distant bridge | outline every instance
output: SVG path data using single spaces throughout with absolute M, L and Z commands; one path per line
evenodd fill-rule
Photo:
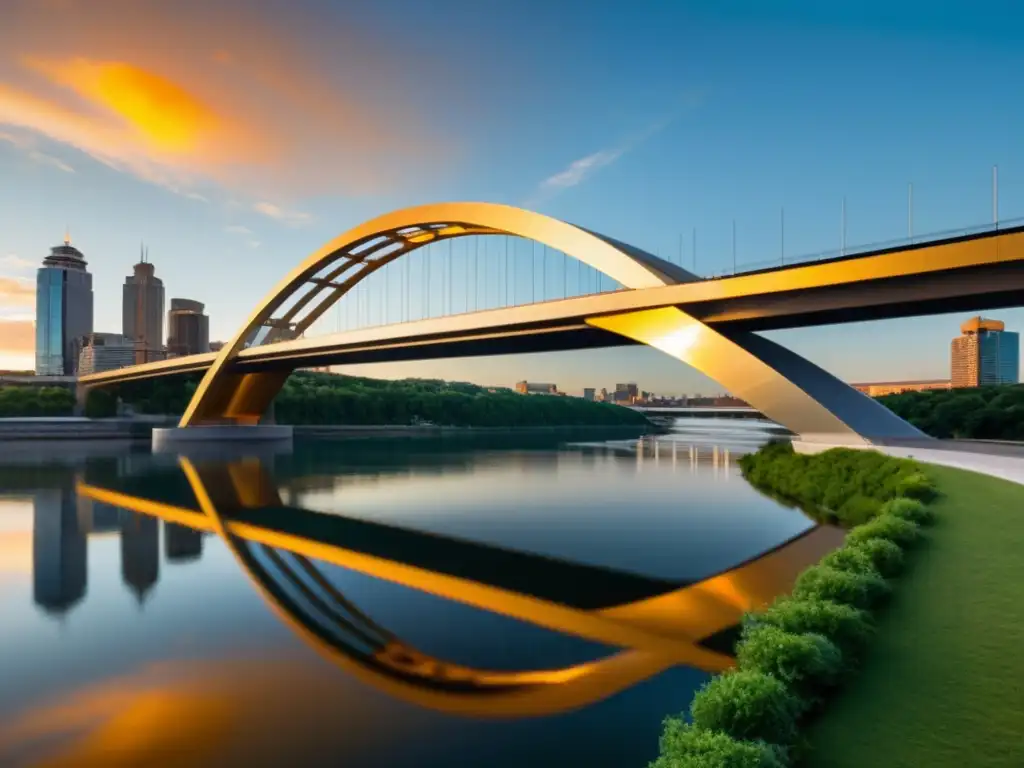
M 678 266 L 621 242 L 541 215 L 505 206 L 479 203 L 448 203 L 401 210 L 367 222 L 331 241 L 303 262 L 263 299 L 238 333 L 220 352 L 161 361 L 80 378 L 82 388 L 178 373 L 204 372 L 204 377 L 179 424 L 181 428 L 218 424 L 257 425 L 291 372 L 302 367 L 564 350 L 639 344 L 651 345 L 698 369 L 763 414 L 809 441 L 860 444 L 898 439 L 927 439 L 921 432 L 879 404 L 808 361 L 756 333 L 765 330 L 1016 306 L 1024 290 L 1024 227 L 922 242 L 810 264 L 781 267 L 716 279 L 701 279 Z M 304 339 L 306 329 L 371 273 L 426 244 L 471 235 L 511 235 L 539 242 L 577 259 L 616 280 L 628 290 L 369 328 Z
M 766 418 L 759 410 L 745 406 L 628 406 L 633 410 L 653 416 L 703 417 L 760 418 Z

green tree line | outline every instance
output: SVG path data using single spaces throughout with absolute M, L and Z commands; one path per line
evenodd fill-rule
M 647 421 L 642 414 L 610 404 L 588 402 L 578 398 L 534 395 L 524 396 L 505 389 L 492 391 L 472 384 L 421 379 L 387 380 L 296 371 L 288 380 L 275 400 L 275 418 L 280 423 L 300 425 L 404 425 L 425 422 L 448 426 L 509 427 L 519 426 L 642 425 Z M 182 414 L 196 387 L 199 378 L 193 375 L 130 382 L 113 388 L 93 390 L 87 402 L 86 414 L 96 417 L 114 414 L 118 399 L 140 413 L 178 415 Z
M 75 405 L 75 394 L 68 389 L 57 387 L 0 386 L 0 418 L 56 416 L 68 416 L 73 413 Z
M 901 393 L 881 397 L 877 400 L 898 415 L 931 436 L 941 438 L 1024 440 L 1024 385 L 1003 385 L 997 386 Z

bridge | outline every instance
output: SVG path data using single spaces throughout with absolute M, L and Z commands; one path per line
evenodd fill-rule
M 179 462 L 196 502 L 188 507 L 154 498 L 152 483 L 133 489 L 131 478 L 114 486 L 78 482 L 78 496 L 220 536 L 269 608 L 304 641 L 335 665 L 388 694 L 426 708 L 473 717 L 516 718 L 564 712 L 601 700 L 677 664 L 718 672 L 733 665 L 730 637 L 746 611 L 761 607 L 788 590 L 801 570 L 841 543 L 843 532 L 834 526 L 819 525 L 735 567 L 695 582 L 678 582 L 578 563 L 351 517 L 285 506 L 270 472 L 259 460 L 245 459 L 228 463 L 198 463 L 182 457 Z M 607 657 L 559 669 L 492 670 L 469 667 L 427 655 L 375 622 L 317 568 L 314 560 L 614 648 Z
M 716 418 L 765 419 L 765 415 L 753 408 L 745 406 L 627 406 L 632 410 L 657 418 L 670 418 L 675 417 L 688 418 L 699 418 L 703 417 Z
M 80 378 L 82 389 L 171 374 L 203 372 L 203 378 L 178 426 L 184 431 L 219 425 L 257 426 L 292 370 L 303 367 L 566 350 L 640 344 L 650 345 L 701 371 L 768 418 L 810 442 L 853 445 L 927 439 L 923 433 L 819 367 L 762 336 L 759 331 L 950 312 L 983 310 L 1019 305 L 1024 282 L 1024 226 L 926 241 L 806 264 L 790 265 L 704 280 L 679 266 L 609 237 L 529 211 L 486 203 L 444 203 L 400 210 L 366 222 L 332 240 L 297 266 L 262 300 L 232 340 L 220 352 L 165 360 Z M 534 241 L 576 259 L 617 281 L 625 290 L 347 331 L 303 339 L 306 330 L 370 274 L 428 244 L 470 236 L 508 235 Z

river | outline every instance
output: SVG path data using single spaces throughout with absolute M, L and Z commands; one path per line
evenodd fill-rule
M 150 454 L 143 445 L 0 445 L 0 764 L 417 766 L 644 766 L 655 757 L 662 718 L 682 710 L 711 673 L 729 667 L 737 623 L 745 610 L 787 590 L 797 572 L 839 543 L 841 533 L 757 493 L 742 479 L 735 460 L 772 436 L 760 422 L 684 419 L 671 434 L 645 437 L 583 433 L 418 439 L 305 440 L 291 454 L 192 460 Z

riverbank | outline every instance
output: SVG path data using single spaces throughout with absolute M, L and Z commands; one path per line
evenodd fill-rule
M 716 676 L 696 693 L 689 707 L 690 721 L 674 716 L 665 721 L 656 768 L 739 765 L 778 768 L 799 764 L 807 754 L 807 730 L 842 692 L 866 655 L 872 652 L 875 621 L 893 588 L 890 580 L 903 570 L 905 560 L 934 514 L 925 504 L 936 496 L 934 482 L 918 463 L 869 451 L 837 449 L 813 455 L 797 454 L 789 444 L 772 443 L 740 459 L 743 475 L 752 486 L 775 498 L 786 500 L 821 522 L 837 524 L 848 529 L 844 544 L 801 573 L 789 595 L 780 596 L 769 606 L 758 607 L 746 614 L 735 650 L 736 667 Z M 871 715 L 878 719 L 881 701 L 889 711 L 887 696 L 872 699 Z M 874 729 L 869 725 L 854 733 L 862 739 Z M 850 765 L 888 765 L 883 759 Z M 829 756 L 835 746 L 825 744 Z
M 297 425 L 293 427 L 295 437 L 328 438 L 432 438 L 451 435 L 550 434 L 568 431 L 595 432 L 610 434 L 648 434 L 670 432 L 668 428 L 654 424 L 644 425 L 628 424 L 622 425 L 587 425 L 500 427 L 447 426 L 431 425 Z M 61 418 L 27 418 L 23 419 L 0 419 L 0 444 L 33 441 L 59 441 L 148 440 L 154 427 L 175 426 L 178 420 L 171 418 L 162 420 Z
M 917 768 L 1024 766 L 1024 699 L 1019 693 L 1024 674 L 1024 603 L 1019 595 L 1024 579 L 1024 486 L 962 470 L 926 465 L 942 495 L 933 505 L 937 521 L 880 620 L 876 640 L 859 673 L 808 732 L 814 749 L 806 763 L 814 768 Z

